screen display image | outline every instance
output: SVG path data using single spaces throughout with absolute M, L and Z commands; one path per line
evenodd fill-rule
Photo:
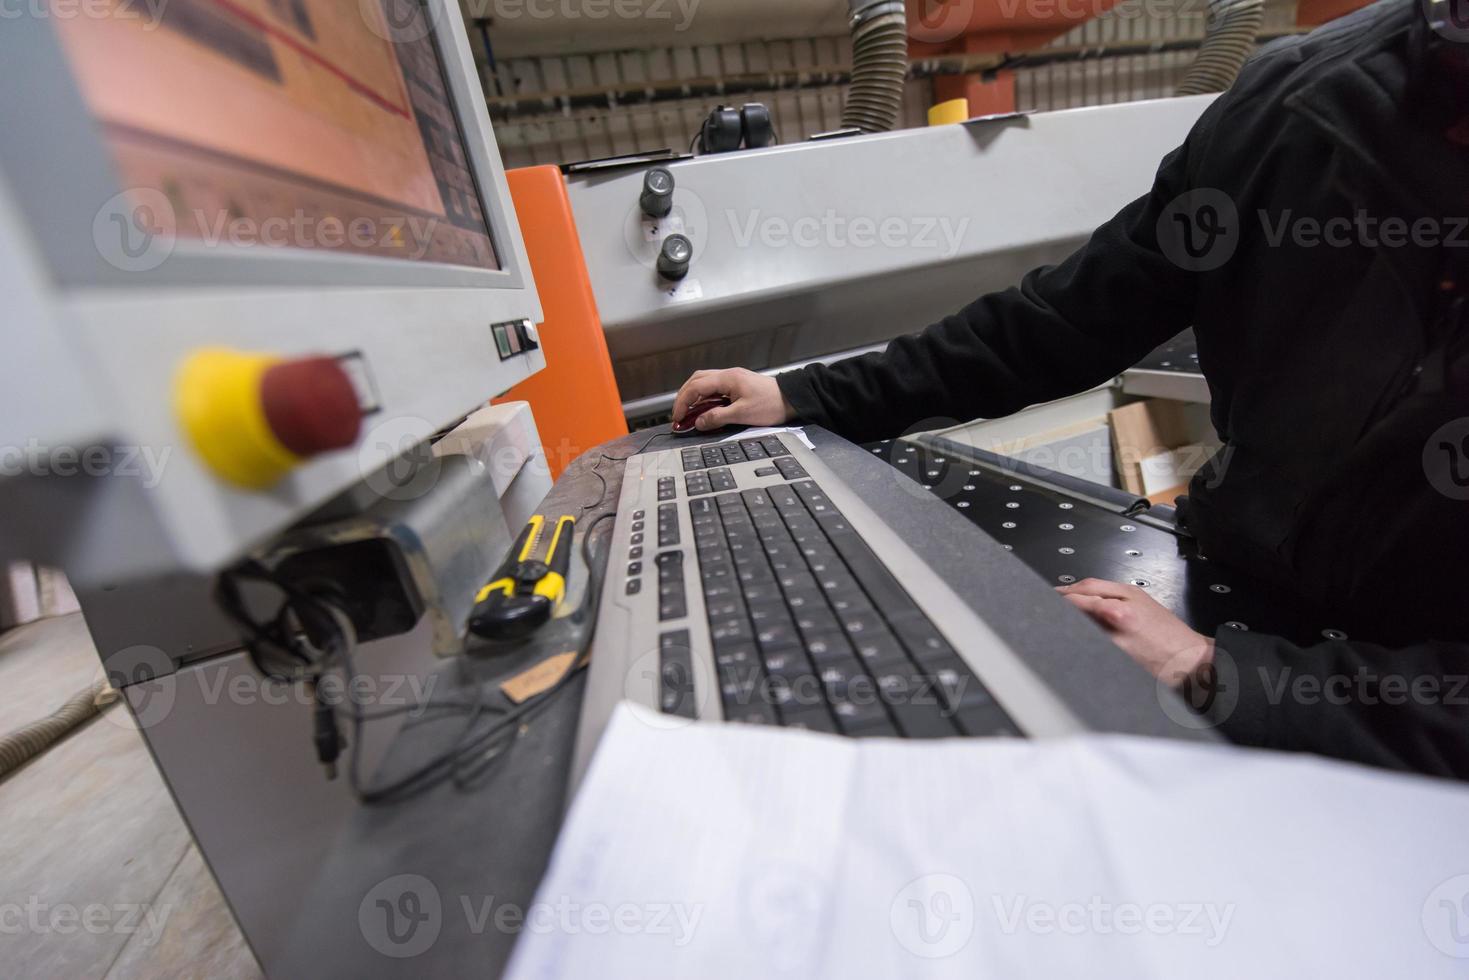
M 128 14 L 136 0 L 111 0 L 118 16 L 53 18 L 83 97 L 97 121 L 125 189 L 158 191 L 169 206 L 156 220 L 183 241 L 254 248 L 323 250 L 497 270 L 500 266 L 433 37 L 395 42 L 378 3 L 334 0 L 173 0 Z

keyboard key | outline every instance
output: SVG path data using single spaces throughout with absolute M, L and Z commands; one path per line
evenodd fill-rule
M 747 611 L 743 600 L 736 594 L 712 600 L 706 596 L 706 614 L 711 622 L 734 617 L 744 617 Z
M 819 676 L 828 702 L 833 704 L 849 701 L 861 703 L 870 703 L 880 700 L 877 684 L 872 677 L 865 673 L 854 658 L 848 656 L 842 659 L 831 661 L 819 667 Z
M 747 705 L 738 706 L 732 710 L 726 709 L 726 721 L 738 723 L 775 726 L 779 724 L 779 719 L 775 707 L 761 700 L 757 700 Z
M 665 713 L 693 719 L 697 715 L 690 635 L 687 630 L 663 633 L 659 640 L 660 661 L 659 684 L 660 708 Z
M 710 633 L 711 639 L 717 650 L 725 645 L 737 643 L 748 643 L 753 637 L 753 632 L 749 622 L 745 617 L 739 616 L 710 621 Z
M 744 597 L 748 603 L 753 604 L 761 602 L 781 599 L 781 590 L 774 580 L 764 582 L 754 582 L 744 584 L 742 590 Z
M 785 603 L 793 612 L 797 613 L 814 605 L 825 609 L 827 605 L 824 595 L 817 588 L 793 589 L 785 593 Z M 777 569 L 777 576 L 781 571 Z
M 845 734 L 854 738 L 883 737 L 897 737 L 899 733 L 890 720 L 886 716 L 872 720 L 867 723 L 850 727 L 845 730 Z
M 805 648 L 812 661 L 819 667 L 832 663 L 838 663 L 850 661 L 853 655 L 853 648 L 849 641 L 839 631 L 826 634 L 809 636 L 805 642 Z
M 809 636 L 834 632 L 839 628 L 837 618 L 828 608 L 814 606 L 797 613 L 795 617 L 796 624 L 803 636 Z
M 788 620 L 765 624 L 756 629 L 756 638 L 762 650 L 766 652 L 794 647 L 798 644 L 798 637 L 793 623 Z
M 805 509 L 799 498 L 789 486 L 775 486 L 767 488 L 768 497 L 784 517 L 793 514 L 805 514 Z
M 916 660 L 921 663 L 957 657 L 954 652 L 937 631 L 926 619 L 899 617 L 891 620 L 893 629 Z
M 810 675 L 810 663 L 802 652 L 793 646 L 786 650 L 763 651 L 763 663 L 767 672 L 791 677 L 803 674 Z
M 911 662 L 901 646 L 891 634 L 884 630 L 866 633 L 855 639 L 853 646 L 857 655 L 870 672 L 877 673 L 887 668 L 911 666 Z
M 997 704 L 985 707 L 964 709 L 957 713 L 954 719 L 961 730 L 967 735 L 977 737 L 1019 737 L 1022 733 Z
M 732 641 L 715 648 L 715 660 L 722 677 L 725 673 L 740 670 L 754 670 L 758 674 L 761 663 L 756 646 L 752 641 Z
M 909 738 L 935 738 L 954 737 L 960 733 L 954 722 L 944 716 L 937 706 L 904 703 L 889 706 L 895 722 L 902 735 Z
M 777 580 L 783 590 L 788 592 L 801 591 L 810 591 L 818 588 L 816 579 L 807 571 L 791 571 L 777 576 Z
M 828 709 L 823 704 L 782 709 L 782 723 L 784 727 L 834 734 L 838 733 L 837 727 Z
M 629 579 L 626 584 L 625 591 L 626 595 L 631 596 L 641 593 L 641 579 Z
M 850 613 L 840 617 L 841 626 L 853 639 L 858 639 L 863 635 L 879 631 L 887 632 L 884 621 L 873 611 L 864 613 Z
M 799 462 L 790 456 L 785 456 L 774 461 L 774 465 L 782 478 L 791 481 L 808 479 L 809 475 Z
M 752 622 L 758 627 L 765 623 L 786 622 L 791 621 L 791 614 L 784 603 L 771 600 L 752 601 L 749 606 L 749 616 Z
M 878 728 L 880 734 L 896 734 L 889 721 L 886 711 L 880 701 L 875 698 L 865 702 L 853 700 L 832 703 L 832 711 L 842 731 L 850 735 L 872 731 Z
M 832 539 L 839 553 L 867 596 L 882 614 L 890 620 L 906 615 L 921 616 L 916 606 L 897 580 L 865 543 L 857 535 L 841 535 Z
M 844 620 L 850 617 L 876 615 L 876 610 L 862 592 L 856 592 L 834 598 L 831 603 L 833 611 Z

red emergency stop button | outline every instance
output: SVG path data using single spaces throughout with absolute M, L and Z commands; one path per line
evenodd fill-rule
M 315 357 L 306 359 L 279 362 L 265 371 L 261 386 L 263 408 L 269 427 L 283 446 L 299 458 L 353 446 L 359 434 L 362 414 L 358 396 L 351 379 L 334 357 Z
M 303 460 L 322 453 L 351 447 L 359 435 L 363 406 L 353 379 L 336 358 L 324 356 L 288 359 L 273 355 L 214 348 L 197 351 L 186 359 L 176 378 L 175 403 L 178 419 L 202 461 L 217 475 L 230 482 L 251 489 L 267 489 Z

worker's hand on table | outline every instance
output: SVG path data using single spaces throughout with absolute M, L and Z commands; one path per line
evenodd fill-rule
M 1177 688 L 1214 659 L 1214 640 L 1193 630 L 1139 587 L 1097 579 L 1085 579 L 1073 585 L 1058 587 L 1057 591 L 1101 626 L 1118 646 L 1156 677 Z
M 768 426 L 784 424 L 794 416 L 794 411 L 785 400 L 775 379 L 744 369 L 708 370 L 695 372 L 679 391 L 671 414 L 674 422 L 679 422 L 692 406 L 705 399 L 722 395 L 730 399 L 730 406 L 710 409 L 697 419 L 696 428 L 707 431 L 733 424 Z

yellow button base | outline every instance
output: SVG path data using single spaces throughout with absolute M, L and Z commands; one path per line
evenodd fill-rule
M 263 376 L 268 369 L 282 359 L 277 356 L 210 347 L 191 354 L 180 367 L 175 379 L 174 403 L 177 419 L 200 458 L 212 472 L 226 481 L 249 490 L 268 489 L 301 460 L 280 443 L 272 431 L 265 414 L 261 394 Z

